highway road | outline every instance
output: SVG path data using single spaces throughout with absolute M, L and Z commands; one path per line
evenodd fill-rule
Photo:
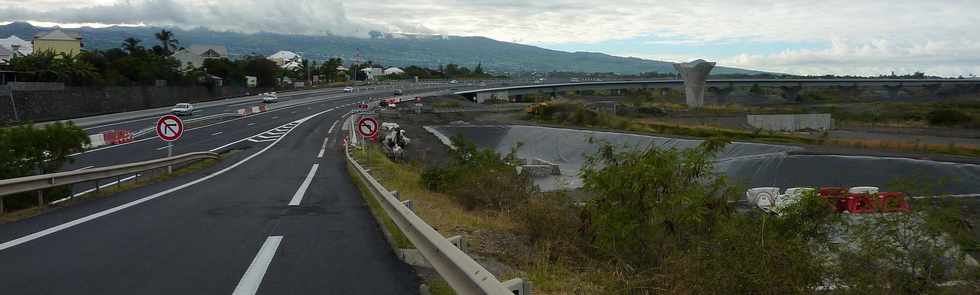
M 0 292 L 6 294 L 413 294 L 418 292 L 418 275 L 393 254 L 348 175 L 339 144 L 342 138 L 339 123 L 354 103 L 369 97 L 386 97 L 390 90 L 344 94 L 329 90 L 304 93 L 279 104 L 269 112 L 245 117 L 233 117 L 210 120 L 188 130 L 174 147 L 175 154 L 211 150 L 225 153 L 225 159 L 217 165 L 186 175 L 49 212 L 36 217 L 0 226 Z M 101 148 L 78 154 L 70 169 L 126 163 L 165 156 L 164 142 L 147 136 L 132 143 Z M 141 126 L 157 116 L 133 119 L 121 114 L 115 122 L 110 120 L 98 125 L 115 128 Z M 252 102 L 238 102 L 207 107 L 206 111 L 223 112 Z M 449 92 L 445 88 L 428 94 Z

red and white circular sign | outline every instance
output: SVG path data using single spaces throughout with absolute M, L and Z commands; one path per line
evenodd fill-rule
M 370 117 L 362 117 L 358 122 L 357 126 L 357 130 L 360 135 L 364 137 L 373 137 L 377 134 L 379 125 L 377 119 Z
M 158 136 L 161 140 L 168 141 L 174 141 L 178 140 L 181 136 L 183 131 L 183 124 L 179 117 L 172 115 L 165 115 L 158 119 L 156 126 L 156 132 Z

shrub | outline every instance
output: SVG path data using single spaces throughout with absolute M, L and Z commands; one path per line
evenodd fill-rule
M 965 124 L 971 122 L 972 118 L 967 114 L 961 111 L 953 109 L 941 109 L 939 110 L 934 110 L 929 112 L 926 117 L 931 125 L 944 126 L 953 126 Z
M 681 244 L 708 229 L 709 220 L 719 213 L 718 209 L 727 207 L 725 199 L 718 196 L 726 189 L 725 178 L 713 174 L 711 157 L 728 143 L 718 140 L 708 140 L 698 147 L 686 150 L 653 148 L 642 151 L 635 150 L 619 151 L 608 145 L 603 146 L 598 153 L 589 157 L 582 171 L 584 190 L 595 194 L 595 198 L 589 201 L 587 208 L 592 243 L 602 254 L 638 265 L 654 265 L 659 258 L 657 254 Z
M 452 152 L 452 159 L 445 167 L 429 167 L 424 170 L 421 176 L 422 185 L 430 190 L 447 193 L 451 195 L 468 210 L 479 209 L 500 209 L 512 207 L 525 201 L 535 190 L 530 178 L 525 175 L 518 174 L 514 166 L 516 149 L 504 156 L 490 149 L 478 149 L 472 144 L 457 136 L 453 138 L 454 145 L 459 148 Z

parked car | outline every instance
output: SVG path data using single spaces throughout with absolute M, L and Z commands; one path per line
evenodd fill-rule
M 194 111 L 194 108 L 192 104 L 188 103 L 179 103 L 175 105 L 175 107 L 171 109 L 171 113 L 178 116 L 192 116 Z
M 403 90 L 401 89 L 395 89 L 393 93 L 393 95 L 403 95 Z
M 449 81 L 449 84 L 456 84 L 459 82 L 456 80 L 453 80 Z
M 279 101 L 277 94 L 274 92 L 269 92 L 271 93 L 266 93 L 262 94 L 262 102 L 265 103 L 275 103 Z
M 349 86 L 347 87 L 345 87 L 344 90 L 345 93 L 352 93 L 354 90 L 354 88 Z

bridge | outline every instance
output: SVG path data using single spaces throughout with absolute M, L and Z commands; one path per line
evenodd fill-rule
M 852 90 L 860 88 L 878 87 L 886 91 L 890 97 L 895 97 L 903 90 L 914 87 L 923 88 L 934 94 L 938 93 L 941 89 L 952 88 L 960 88 L 970 92 L 980 92 L 980 79 L 709 79 L 704 82 L 703 88 L 718 95 L 724 96 L 729 94 L 737 87 L 772 87 L 780 89 L 786 98 L 793 100 L 798 99 L 801 90 L 807 87 L 836 87 L 842 89 Z M 546 95 L 554 97 L 564 92 L 607 90 L 626 90 L 647 89 L 651 90 L 678 89 L 683 89 L 687 92 L 689 105 L 698 106 L 703 104 L 703 95 L 700 102 L 691 100 L 691 89 L 686 87 L 685 80 L 629 80 L 625 81 L 607 81 L 539 84 L 486 88 L 460 91 L 453 92 L 457 95 L 462 95 L 478 102 L 497 99 L 505 100 L 509 97 L 536 94 Z

